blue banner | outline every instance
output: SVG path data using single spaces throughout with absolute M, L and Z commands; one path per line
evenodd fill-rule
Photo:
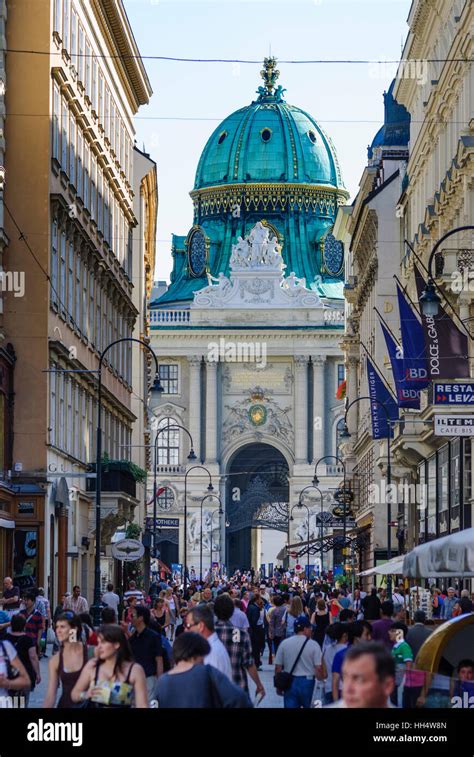
M 460 330 L 453 321 L 444 308 L 440 304 L 437 316 L 430 316 L 422 315 L 422 324 L 426 347 L 426 353 L 428 360 L 427 366 L 430 378 L 434 380 L 470 378 L 468 342 L 467 334 Z M 418 267 L 414 264 L 414 269 L 418 298 L 420 298 L 424 290 L 426 283 Z
M 397 291 L 400 319 L 401 339 L 403 351 L 404 377 L 407 384 L 407 388 L 416 389 L 422 389 L 427 387 L 430 382 L 426 350 L 426 342 L 423 327 L 414 311 L 399 286 L 397 284 Z
M 394 339 L 389 331 L 382 322 L 380 324 L 385 340 L 392 367 L 394 382 L 395 384 L 398 407 L 405 408 L 420 409 L 420 394 L 419 389 L 415 389 L 406 381 L 405 366 L 403 355 L 403 350 Z
M 398 411 L 398 406 L 373 365 L 368 356 L 366 357 L 367 365 L 368 393 L 371 400 L 372 435 L 374 439 L 388 438 L 393 436 L 393 427 L 389 426 L 388 419 L 393 421 L 398 420 L 399 416 Z M 380 406 L 384 406 L 387 412 Z

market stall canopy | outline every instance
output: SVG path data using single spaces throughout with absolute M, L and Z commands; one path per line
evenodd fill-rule
M 410 578 L 474 577 L 474 528 L 470 528 L 420 545 L 406 555 L 403 564 L 403 575 Z
M 404 556 L 398 556 L 380 565 L 359 573 L 358 576 L 383 575 L 403 575 L 403 566 Z

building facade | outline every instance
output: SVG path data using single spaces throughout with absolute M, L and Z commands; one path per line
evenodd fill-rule
M 14 433 L 12 483 L 16 486 L 36 486 L 42 492 L 23 513 L 14 514 L 21 524 L 16 533 L 14 579 L 22 584 L 44 584 L 52 600 L 77 582 L 87 597 L 92 598 L 94 539 L 94 479 L 89 477 L 95 460 L 97 415 L 97 372 L 100 355 L 115 338 L 130 337 L 140 312 L 133 300 L 133 263 L 132 230 L 135 226 L 133 169 L 134 113 L 150 99 L 151 89 L 122 2 L 69 0 L 38 3 L 8 3 L 7 48 L 49 52 L 45 55 L 7 54 L 6 71 L 11 84 L 6 92 L 6 170 L 12 181 L 6 182 L 5 199 L 12 214 L 5 223 L 9 241 L 4 258 L 6 265 L 25 274 L 25 297 L 14 298 L 9 292 L 4 315 L 4 329 L 16 353 Z M 103 452 L 110 461 L 129 459 L 135 417 L 132 408 L 132 350 L 124 343 L 108 351 L 103 364 Z M 139 498 L 127 472 L 106 471 L 103 499 L 102 549 L 104 553 L 117 526 L 133 518 Z
M 413 273 L 415 264 L 425 273 L 431 251 L 438 240 L 458 227 L 474 225 L 474 75 L 472 66 L 474 9 L 471 3 L 461 0 L 429 3 L 416 1 L 412 3 L 408 19 L 409 31 L 402 57 L 409 61 L 425 61 L 426 75 L 419 81 L 399 71 L 394 94 L 411 114 L 410 149 L 405 187 L 400 199 L 403 217 L 404 246 L 400 277 L 415 301 L 417 297 Z M 422 393 L 421 410 L 417 419 L 408 414 L 404 432 L 394 441 L 394 450 L 400 459 L 411 463 L 420 490 L 416 509 L 401 508 L 399 528 L 404 530 L 406 547 L 472 526 L 473 519 L 472 486 L 472 443 L 469 438 L 453 437 L 447 440 L 435 434 L 434 415 L 457 415 L 469 413 L 469 407 L 435 408 L 432 393 L 426 390 Z M 469 284 L 474 262 L 474 229 L 453 234 L 442 242 L 433 268 L 436 282 L 452 306 L 446 310 L 462 333 L 472 333 L 473 291 Z M 466 372 L 449 377 L 455 382 L 472 376 L 472 335 L 467 340 Z
M 344 446 L 346 462 L 351 471 L 355 498 L 357 534 L 366 534 L 359 549 L 358 566 L 361 572 L 387 560 L 387 502 L 383 494 L 387 473 L 387 441 L 372 439 L 367 363 L 368 356 L 390 387 L 394 389 L 390 362 L 380 324 L 379 312 L 392 331 L 398 331 L 395 275 L 399 275 L 401 250 L 401 221 L 397 209 L 408 158 L 409 113 L 393 99 L 393 83 L 384 96 L 384 122 L 368 150 L 368 162 L 360 181 L 358 194 L 351 206 L 339 209 L 335 235 L 345 242 L 349 250 L 346 259 L 346 333 L 343 341 L 346 363 L 348 404 L 362 397 L 348 411 L 348 422 L 351 438 Z M 394 528 L 392 529 L 393 553 L 397 553 Z M 396 472 L 392 465 L 392 475 Z
M 347 198 L 333 145 L 310 114 L 285 102 L 274 59 L 266 58 L 257 99 L 225 119 L 211 136 L 199 160 L 192 197 L 194 208 L 193 224 L 187 236 L 173 236 L 173 268 L 169 289 L 150 305 L 152 345 L 159 356 L 164 393 L 152 399 L 152 438 L 157 440 L 158 515 L 164 519 L 158 542 L 163 562 L 184 562 L 198 573 L 215 561 L 231 570 L 274 565 L 285 544 L 312 542 L 320 535 L 319 513 L 330 510 L 331 494 L 342 478 L 342 469 L 334 458 L 319 463 L 320 493 L 311 484 L 317 460 L 338 453 L 338 427 L 344 410 L 334 394 L 344 378 L 343 358 L 338 343 L 343 330 L 342 275 L 345 251 L 332 234 L 337 208 Z M 309 563 L 320 570 L 322 555 L 312 552 Z M 332 568 L 332 557 L 323 553 L 323 569 Z M 290 521 L 290 508 L 302 498 L 306 507 L 296 508 Z M 188 463 L 191 442 L 196 459 Z M 213 491 L 207 490 L 211 475 Z
M 457 227 L 473 225 L 473 130 L 474 78 L 472 70 L 472 4 L 462 1 L 445 3 L 414 0 L 407 20 L 410 28 L 397 75 L 385 97 L 385 122 L 369 149 L 369 161 L 360 183 L 360 190 L 352 206 L 339 211 L 334 234 L 351 248 L 346 258 L 346 331 L 343 343 L 346 359 L 348 400 L 367 395 L 366 358 L 368 354 L 395 398 L 399 399 L 382 322 L 401 350 L 401 325 L 396 286 L 398 282 L 414 318 L 420 323 L 422 309 L 415 281 L 415 266 L 426 281 L 430 254 L 437 241 Z M 419 408 L 400 407 L 390 443 L 392 489 L 387 493 L 388 440 L 373 440 L 369 402 L 362 401 L 349 410 L 350 439 L 343 448 L 352 471 L 356 495 L 356 518 L 358 529 L 367 529 L 370 539 L 360 555 L 359 569 L 366 570 L 387 559 L 389 508 L 391 555 L 402 554 L 420 543 L 472 525 L 472 451 L 469 437 L 444 438 L 436 433 L 434 415 L 461 415 L 469 410 L 464 406 L 436 408 L 430 382 L 425 382 L 420 392 Z M 473 229 L 451 235 L 441 247 L 432 270 L 438 290 L 452 304 L 445 307 L 460 343 L 466 343 L 465 354 L 445 352 L 441 369 L 432 367 L 432 345 L 427 347 L 429 371 L 456 384 L 472 377 L 472 337 L 467 335 L 472 314 L 472 293 L 467 286 L 452 285 L 472 270 Z

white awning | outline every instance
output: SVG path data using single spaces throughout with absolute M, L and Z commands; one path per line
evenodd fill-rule
M 403 567 L 403 575 L 410 578 L 474 577 L 474 528 L 470 528 L 420 545 L 405 556 Z
M 0 518 L 0 528 L 13 529 L 15 528 L 15 523 L 13 520 L 9 520 L 2 518 Z
M 403 564 L 404 556 L 398 556 L 380 565 L 359 573 L 358 572 L 358 576 L 381 575 L 403 575 Z

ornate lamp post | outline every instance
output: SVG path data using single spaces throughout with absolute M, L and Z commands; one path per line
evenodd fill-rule
M 344 420 L 344 428 L 340 437 L 342 439 L 348 439 L 351 437 L 347 425 L 347 418 L 348 412 L 353 405 L 361 401 L 365 400 L 371 403 L 375 403 L 382 408 L 386 416 L 388 432 L 387 443 L 387 489 L 388 493 L 387 498 L 387 560 L 391 560 L 391 448 L 390 443 L 391 421 L 389 412 L 384 404 L 379 400 L 364 396 L 355 399 L 349 403 L 345 411 Z M 391 600 L 392 592 L 392 585 L 391 576 L 387 574 L 387 596 Z
M 145 342 L 135 338 L 129 337 L 124 337 L 110 343 L 100 354 L 97 372 L 98 376 L 98 390 L 97 394 L 98 402 L 97 434 L 96 449 L 96 493 L 95 500 L 96 520 L 94 582 L 94 602 L 91 608 L 95 624 L 100 625 L 101 579 L 100 559 L 101 555 L 101 490 L 102 468 L 102 370 L 104 357 L 112 347 L 118 344 L 126 342 L 134 342 L 139 344 L 151 353 L 155 362 L 156 371 L 152 391 L 162 392 L 163 388 L 160 382 L 158 361 L 155 353 L 151 347 Z
M 205 471 L 209 478 L 209 484 L 207 488 L 208 492 L 215 490 L 212 484 L 212 477 L 210 471 L 205 467 L 201 465 L 195 465 L 186 471 L 185 476 L 184 506 L 184 566 L 183 596 L 186 600 L 187 582 L 187 479 L 189 474 L 194 470 L 199 469 Z M 202 548 L 202 519 L 201 521 L 201 550 Z
M 343 531 L 344 545 L 346 538 L 346 504 L 345 500 L 346 496 L 346 467 L 344 461 L 339 457 L 335 455 L 327 455 L 322 457 L 316 462 L 314 475 L 313 480 L 313 485 L 318 486 L 320 482 L 317 476 L 317 470 L 319 463 L 324 460 L 333 459 L 343 466 L 343 488 L 344 494 L 343 527 Z
M 309 581 L 309 550 L 310 528 L 310 512 L 309 507 L 300 501 L 294 505 L 291 509 L 290 514 L 289 521 L 294 521 L 293 515 L 293 511 L 296 507 L 301 508 L 306 508 L 307 514 L 308 545 L 307 560 L 307 575 Z
M 419 300 L 420 306 L 424 315 L 435 317 L 438 313 L 441 300 L 436 291 L 434 281 L 432 268 L 434 259 L 437 251 L 441 244 L 449 237 L 459 232 L 470 230 L 474 230 L 474 225 L 467 225 L 454 228 L 443 235 L 435 244 L 429 258 L 428 265 L 428 280 L 424 290 Z
M 203 543 L 203 531 L 202 527 L 203 515 L 203 504 L 206 499 L 216 499 L 219 503 L 219 508 L 212 513 L 211 518 L 210 552 L 210 569 L 212 573 L 212 532 L 213 518 L 216 513 L 223 515 L 222 502 L 220 496 L 212 493 L 203 497 L 200 504 L 200 522 L 201 526 L 200 543 L 200 575 L 202 581 L 202 573 Z
M 196 456 L 193 447 L 193 442 L 191 434 L 182 424 L 172 423 L 158 430 L 154 440 L 154 462 L 153 466 L 154 470 L 153 497 L 153 550 L 155 558 L 156 556 L 156 533 L 157 505 L 157 444 L 159 435 L 165 431 L 180 429 L 188 435 L 190 442 L 191 448 L 187 459 L 190 461 L 196 460 Z

